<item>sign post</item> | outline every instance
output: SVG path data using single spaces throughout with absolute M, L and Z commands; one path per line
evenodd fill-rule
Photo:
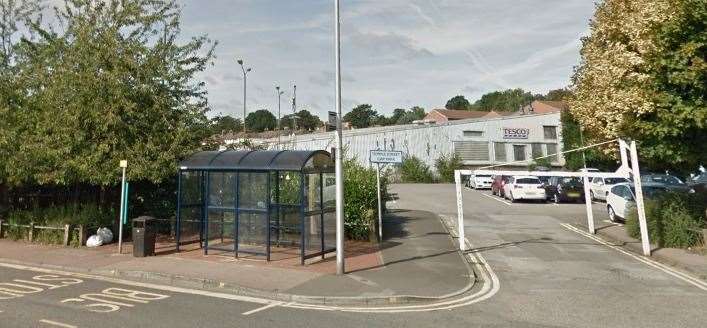
M 122 168 L 121 196 L 120 216 L 119 221 L 119 229 L 118 250 L 119 254 L 122 254 L 122 247 L 123 225 L 124 217 L 126 213 L 127 208 L 125 208 L 126 200 L 126 176 L 127 160 L 121 160 L 119 164 L 120 168 Z
M 382 204 L 381 185 L 380 181 L 381 169 L 381 164 L 402 164 L 402 151 L 394 151 L 374 150 L 370 150 L 370 162 L 376 164 L 377 170 L 377 187 L 378 209 L 378 233 L 379 241 L 383 242 L 382 209 Z

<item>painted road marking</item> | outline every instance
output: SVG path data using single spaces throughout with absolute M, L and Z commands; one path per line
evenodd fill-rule
M 483 193 L 480 194 L 486 197 L 494 200 L 500 202 L 509 206 L 513 206 L 513 204 L 504 200 L 497 198 L 494 196 L 493 196 Z
M 123 307 L 127 307 L 131 308 L 136 305 L 132 303 L 144 304 L 148 304 L 152 301 L 165 299 L 171 297 L 168 295 L 164 295 L 153 293 L 117 288 L 108 288 L 99 293 L 93 293 L 83 294 L 76 298 L 71 298 L 60 301 L 62 303 L 81 303 L 88 311 L 102 313 L 106 313 L 119 311 Z M 83 304 L 86 300 L 95 302 L 97 303 Z
M 592 235 L 569 224 L 561 223 L 562 226 L 569 230 L 577 233 L 615 250 L 647 265 L 660 270 L 668 274 L 694 286 L 707 292 L 707 282 L 701 280 L 688 274 L 667 266 L 661 263 L 644 256 L 640 256 L 629 252 L 623 249 L 609 243 L 598 237 L 599 236 Z
M 611 224 L 617 226 L 624 226 L 624 224 L 613 222 L 607 219 L 606 219 L 604 220 L 603 221 L 603 222 Z
M 270 304 L 257 308 L 253 310 L 242 313 L 242 315 L 246 316 L 259 312 L 275 307 L 283 305 L 285 303 L 279 302 L 281 303 L 274 303 Z
M 45 319 L 39 320 L 40 323 L 42 323 L 54 326 L 66 328 L 77 328 L 77 326 L 75 326 L 58 322 Z
M 28 280 L 15 279 L 11 282 L 4 282 L 0 283 L 0 300 L 4 300 L 22 297 L 29 294 L 40 293 L 46 290 L 51 290 L 81 283 L 83 282 L 82 280 L 68 277 L 63 277 L 56 275 L 40 275 L 32 277 L 32 281 Z M 37 287 L 39 286 L 44 288 Z

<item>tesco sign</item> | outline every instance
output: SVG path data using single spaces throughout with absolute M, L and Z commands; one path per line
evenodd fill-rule
M 526 128 L 503 128 L 503 138 L 506 139 L 528 139 L 530 133 L 530 129 Z

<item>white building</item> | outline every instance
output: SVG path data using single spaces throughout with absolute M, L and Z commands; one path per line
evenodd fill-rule
M 441 124 L 421 125 L 403 125 L 360 129 L 343 131 L 343 141 L 347 151 L 347 156 L 355 156 L 361 164 L 368 165 L 370 150 L 396 150 L 403 151 L 404 155 L 417 157 L 432 167 L 439 157 L 454 152 L 460 155 L 466 167 L 479 167 L 515 161 L 520 161 L 512 166 L 527 166 L 532 158 L 561 153 L 561 144 L 560 111 L 542 114 L 518 114 L 504 117 L 457 120 Z M 320 150 L 331 151 L 335 144 L 334 132 L 283 137 L 281 149 Z M 564 166 L 564 158 L 559 155 L 550 159 L 553 166 Z M 276 140 L 271 139 L 266 141 L 269 149 L 278 149 Z

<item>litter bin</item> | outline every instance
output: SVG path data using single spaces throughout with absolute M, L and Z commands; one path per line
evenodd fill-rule
M 154 255 L 155 251 L 156 234 L 155 227 L 155 218 L 147 216 L 143 216 L 133 219 L 132 224 L 133 255 L 135 257 L 144 257 Z

